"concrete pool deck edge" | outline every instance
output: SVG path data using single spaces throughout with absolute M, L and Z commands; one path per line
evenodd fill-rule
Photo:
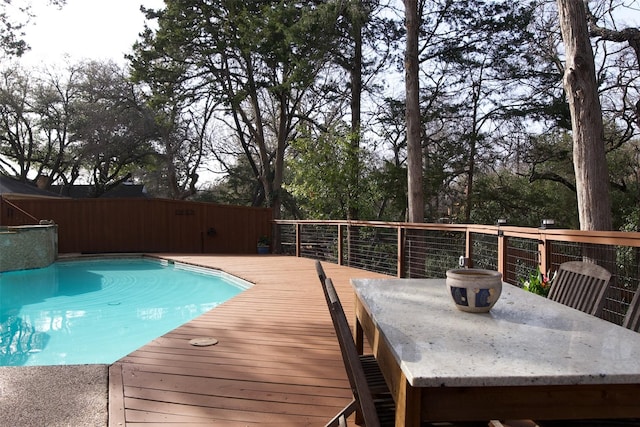
M 55 366 L 0 367 L 0 426 L 105 426 L 109 423 L 108 414 L 109 365 L 61 365 Z

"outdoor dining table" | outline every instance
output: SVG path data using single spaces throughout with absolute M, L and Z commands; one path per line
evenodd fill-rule
M 366 337 L 393 394 L 396 406 L 396 426 L 418 426 L 421 421 L 458 421 L 504 419 L 640 418 L 640 334 L 505 283 L 501 297 L 488 314 L 458 311 L 447 291 L 445 279 L 351 279 L 356 296 L 356 316 L 355 339 L 360 351 Z

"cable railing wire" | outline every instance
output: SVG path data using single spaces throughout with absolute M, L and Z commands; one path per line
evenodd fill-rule
M 544 273 L 556 271 L 563 262 L 575 260 L 594 262 L 610 271 L 612 276 L 601 318 L 621 325 L 628 306 L 640 284 L 640 233 L 611 232 L 604 235 L 570 230 L 550 230 L 526 228 L 467 225 L 390 223 L 334 221 L 276 221 L 280 235 L 280 253 L 317 259 L 398 277 L 415 278 L 445 277 L 446 270 L 458 267 L 461 256 L 467 266 L 501 271 L 505 282 L 518 286 L 540 266 L 546 266 Z

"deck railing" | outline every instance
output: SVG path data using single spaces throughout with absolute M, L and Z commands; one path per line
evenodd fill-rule
M 459 266 L 461 256 L 468 266 L 498 270 L 502 273 L 505 282 L 520 286 L 522 281 L 539 266 L 545 272 L 554 272 L 562 262 L 574 260 L 588 260 L 603 266 L 613 274 L 602 317 L 616 324 L 621 324 L 629 304 L 640 283 L 640 232 L 591 232 L 571 230 L 501 226 L 448 224 L 421 224 L 354 221 L 307 221 L 277 220 L 276 224 L 279 231 L 279 251 L 285 254 L 313 258 L 400 277 L 423 278 L 445 276 L 446 270 Z

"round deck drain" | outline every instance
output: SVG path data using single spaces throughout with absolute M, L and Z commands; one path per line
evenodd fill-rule
M 190 340 L 189 343 L 190 345 L 195 346 L 201 347 L 210 346 L 214 345 L 218 343 L 218 340 L 214 338 L 210 337 L 201 337 L 199 338 L 195 338 Z

